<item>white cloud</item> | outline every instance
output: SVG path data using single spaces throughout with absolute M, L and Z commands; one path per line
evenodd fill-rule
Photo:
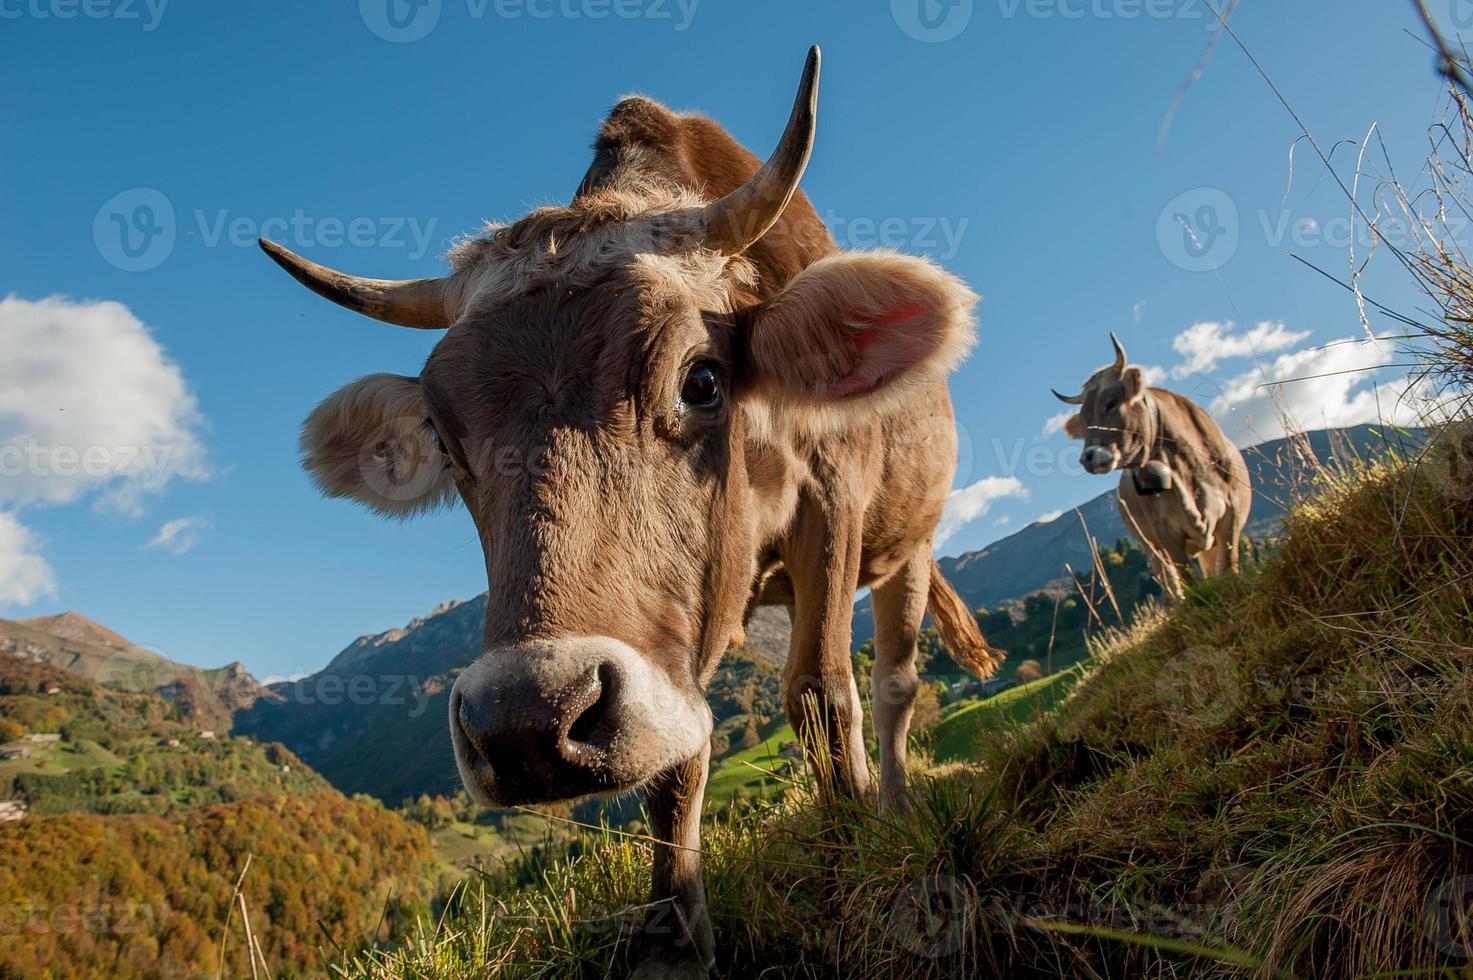
M 0 359 L 0 505 L 65 504 L 95 492 L 97 505 L 137 516 L 144 495 L 160 490 L 176 477 L 198 480 L 210 475 L 199 433 L 205 424 L 180 372 L 148 330 L 123 304 L 107 301 L 73 301 L 56 296 L 30 302 L 12 295 L 0 300 L 0 331 L 6 353 Z
M 1148 304 L 1148 300 L 1142 299 L 1135 303 L 1132 308 L 1133 321 L 1137 324 L 1141 322 L 1144 310 Z
M 144 546 L 148 549 L 163 549 L 175 555 L 182 555 L 193 549 L 198 543 L 203 533 L 211 529 L 212 525 L 207 521 L 198 517 L 185 517 L 168 521 L 162 526 L 154 537 Z
M 19 523 L 13 515 L 0 512 L 0 603 L 28 606 L 42 598 L 56 596 L 56 584 L 51 568 L 38 551 L 38 543 L 34 534 Z
M 1345 338 L 1319 347 L 1282 354 L 1261 370 L 1253 369 L 1227 380 L 1208 409 L 1238 446 L 1284 437 L 1287 430 L 1306 431 L 1376 422 L 1395 425 L 1417 425 L 1436 404 L 1424 387 L 1407 375 L 1387 380 L 1375 371 L 1397 357 L 1392 341 Z
M 1026 498 L 1029 492 L 1016 477 L 994 477 L 984 478 L 966 487 L 953 491 L 949 494 L 933 540 L 934 547 L 938 548 L 967 524 L 986 515 L 995 500 L 1010 498 Z
M 1063 514 L 1063 510 L 1052 510 L 1039 515 L 1034 523 L 1043 524 L 1051 523 L 1059 518 Z
M 1047 436 L 1052 435 L 1062 431 L 1069 418 L 1073 416 L 1077 410 L 1075 409 L 1069 409 L 1052 416 L 1046 421 L 1042 430 L 1042 435 Z
M 1144 377 L 1148 386 L 1159 386 L 1162 382 L 1166 380 L 1168 372 L 1165 368 L 1155 365 L 1139 365 L 1142 369 Z
M 74 301 L 58 296 L 32 301 L 11 295 L 0 300 L 0 509 L 0 589 L 0 601 L 24 606 L 57 593 L 56 581 L 34 535 L 19 522 L 14 512 L 25 507 L 69 504 L 90 496 L 99 507 L 138 517 L 145 495 L 159 491 L 175 478 L 201 480 L 211 475 L 199 434 L 205 424 L 180 372 L 146 328 L 123 304 L 107 301 Z
M 1247 332 L 1233 333 L 1234 324 L 1207 321 L 1194 324 L 1173 338 L 1173 349 L 1184 358 L 1183 362 L 1172 369 L 1171 375 L 1177 379 L 1212 371 L 1224 360 L 1267 354 L 1285 350 L 1310 337 L 1310 331 L 1289 331 L 1282 322 L 1261 322 Z

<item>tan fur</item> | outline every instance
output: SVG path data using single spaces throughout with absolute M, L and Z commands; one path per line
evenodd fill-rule
M 780 420 L 817 434 L 847 425 L 856 410 L 853 400 L 863 397 L 867 412 L 902 408 L 915 389 L 944 378 L 970 350 L 975 341 L 973 309 L 978 297 L 959 280 L 925 260 L 882 250 L 822 258 L 795 277 L 781 294 L 751 313 L 751 355 L 758 368 L 760 398 Z M 896 310 L 915 310 L 905 321 L 879 326 L 881 319 Z M 867 334 L 875 339 L 864 348 L 857 343 Z
M 354 498 L 380 514 L 403 518 L 455 502 L 455 487 L 428 425 L 417 379 L 378 373 L 351 383 L 320 404 L 304 423 L 300 442 L 305 464 L 326 496 Z
M 600 636 L 634 648 L 679 697 L 699 697 L 745 617 L 762 602 L 787 604 L 794 625 L 784 690 L 791 720 L 803 732 L 815 721 L 828 736 L 827 767 L 840 791 L 863 794 L 870 786 L 859 699 L 850 664 L 850 617 L 856 588 L 889 582 L 895 600 L 876 606 L 894 700 L 883 709 L 882 781 L 888 800 L 904 796 L 904 744 L 913 698 L 914 633 L 927 598 L 950 647 L 968 668 L 983 672 L 1000 660 L 929 560 L 930 542 L 952 481 L 957 438 L 944 377 L 973 343 L 972 291 L 927 261 L 886 252 L 840 255 L 801 191 L 766 237 L 736 259 L 725 259 L 686 235 L 688 212 L 742 184 L 760 163 L 712 121 L 632 98 L 613 110 L 595 146 L 595 159 L 571 205 L 540 211 L 454 248 L 451 263 L 471 283 L 469 299 L 415 381 L 378 375 L 346 387 L 317 408 L 304 428 L 305 464 L 327 494 L 356 497 L 382 513 L 405 514 L 446 499 L 445 478 L 427 479 L 415 500 L 374 497 L 410 461 L 438 453 L 431 429 L 396 420 L 431 419 L 447 453 L 448 473 L 482 537 L 489 582 L 484 648 L 491 652 L 573 637 Z M 689 850 L 697 840 L 706 759 L 648 774 L 652 824 L 661 839 Z M 656 847 L 655 901 L 677 903 L 703 955 L 711 946 L 696 854 Z M 679 395 L 686 372 L 696 362 L 714 365 L 727 400 L 712 413 L 683 407 Z M 621 758 L 665 756 L 655 731 L 619 731 Z M 690 956 L 651 937 L 655 960 Z M 384 443 L 365 468 L 359 445 Z
M 945 579 L 938 564 L 932 559 L 930 566 L 928 593 L 930 611 L 938 632 L 949 653 L 959 664 L 981 680 L 991 677 L 1006 659 L 1006 653 L 990 646 L 981 633 L 976 618 L 965 602 Z

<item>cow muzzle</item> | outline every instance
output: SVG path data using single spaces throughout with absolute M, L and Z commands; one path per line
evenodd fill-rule
M 1102 446 L 1090 446 L 1083 451 L 1080 461 L 1085 470 L 1092 474 L 1099 475 L 1108 473 L 1115 469 L 1119 462 L 1119 454 L 1111 448 Z
M 712 715 L 692 681 L 689 691 L 678 688 L 661 669 L 626 643 L 607 637 L 581 637 L 526 643 L 490 649 L 459 677 L 451 692 L 449 719 L 457 767 L 467 791 L 479 804 L 501 806 L 548 802 L 628 789 L 700 753 L 710 739 Z

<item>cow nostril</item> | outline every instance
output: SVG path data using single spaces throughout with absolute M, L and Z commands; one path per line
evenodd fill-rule
M 562 755 L 570 761 L 586 763 L 591 761 L 590 754 L 600 751 L 606 746 L 607 734 L 605 730 L 617 692 L 617 677 L 610 663 L 601 663 L 596 669 L 592 668 L 580 683 L 578 702 L 569 713 L 572 717 L 560 740 L 559 749 Z
M 452 690 L 451 699 L 451 713 L 457 732 L 474 754 L 484 760 L 490 760 L 483 746 L 483 739 L 477 736 L 477 729 L 471 706 L 458 690 Z

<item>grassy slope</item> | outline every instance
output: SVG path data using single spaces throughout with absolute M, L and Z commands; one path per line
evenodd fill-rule
M 1032 724 L 1053 710 L 1073 689 L 1087 668 L 1081 664 L 1005 691 L 987 699 L 961 703 L 958 709 L 943 715 L 942 720 L 927 733 L 926 742 L 936 762 L 949 762 L 974 758 L 980 744 L 988 734 Z
M 1473 950 L 1466 912 L 1473 890 L 1473 516 L 1464 491 L 1430 469 L 1391 465 L 1336 484 L 1291 517 L 1280 547 L 1251 577 L 1200 586 L 1184 605 L 1099 644 L 1094 665 L 1065 702 L 1040 722 L 978 737 L 973 761 L 918 779 L 913 812 L 903 818 L 875 816 L 866 807 L 791 800 L 713 821 L 705 836 L 708 887 L 723 973 L 795 976 L 1083 976 L 1467 976 Z M 463 911 L 404 951 L 360 960 L 360 974 L 422 977 L 617 975 L 628 944 L 620 910 L 644 901 L 649 853 L 642 840 L 613 836 L 587 841 L 581 856 L 548 866 L 522 891 L 469 894 Z
M 780 724 L 755 747 L 730 753 L 716 766 L 708 782 L 706 797 L 708 808 L 721 807 L 734 799 L 769 795 L 792 778 L 781 771 L 784 764 L 791 761 L 780 756 L 782 744 L 796 741 L 797 737 L 789 723 Z

